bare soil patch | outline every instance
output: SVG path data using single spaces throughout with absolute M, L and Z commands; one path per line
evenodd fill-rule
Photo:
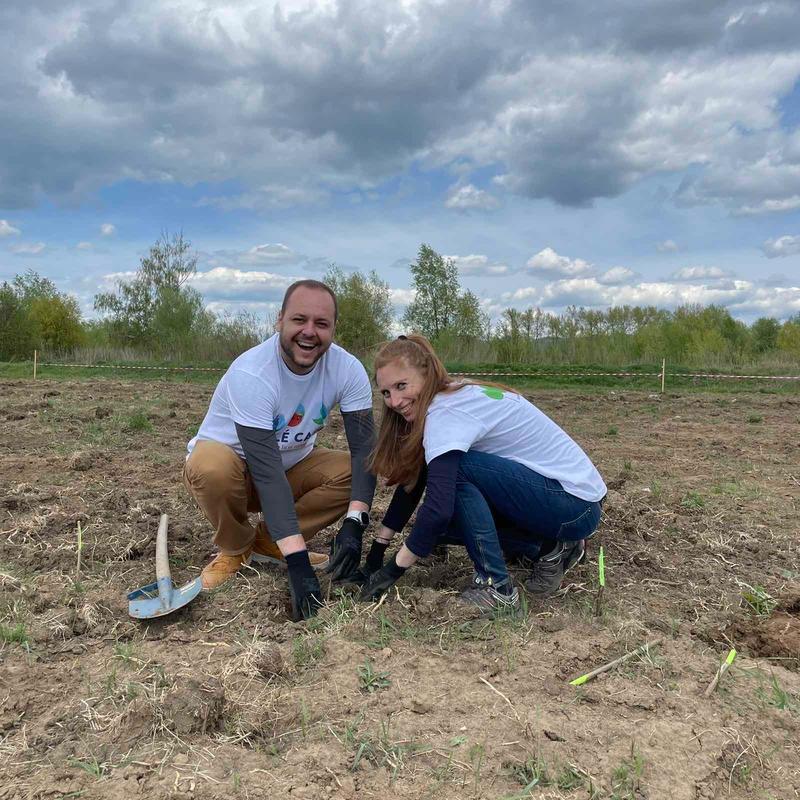
M 610 798 L 788 798 L 800 796 L 800 508 L 800 396 L 764 393 L 736 395 L 545 391 L 530 396 L 586 448 L 611 487 L 600 531 L 560 597 L 528 604 L 524 615 L 480 620 L 458 608 L 452 599 L 471 573 L 463 552 L 411 570 L 390 598 L 376 608 L 323 583 L 331 602 L 310 624 L 288 622 L 286 577 L 279 570 L 250 569 L 230 585 L 163 620 L 142 624 L 128 618 L 125 592 L 152 580 L 158 517 L 169 513 L 172 575 L 179 584 L 194 577 L 213 553 L 208 526 L 179 480 L 186 447 L 206 409 L 213 387 L 152 382 L 16 380 L 0 382 L 0 797 L 297 798 Z M 662 644 L 577 689 L 568 681 L 656 637 Z M 703 695 L 719 664 L 734 645 L 740 654 L 713 697 Z M 605 547 L 607 584 L 600 615 L 596 614 L 597 550 Z M 334 415 L 322 443 L 345 448 L 340 419 Z M 333 531 L 328 529 L 312 545 L 323 551 Z M 77 571 L 77 524 L 85 542 Z M 389 494 L 381 489 L 376 508 L 385 509 Z

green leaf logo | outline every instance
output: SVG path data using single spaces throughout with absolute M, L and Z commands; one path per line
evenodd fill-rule
M 488 397 L 492 399 L 497 400 L 503 399 L 504 393 L 499 389 L 492 387 L 481 387 L 484 394 Z

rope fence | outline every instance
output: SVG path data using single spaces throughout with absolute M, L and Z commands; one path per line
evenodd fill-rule
M 541 371 L 537 372 L 470 372 L 454 371 L 450 374 L 466 377 L 485 377 L 505 379 L 524 378 L 549 378 L 553 377 L 568 378 L 603 377 L 659 378 L 661 386 L 661 393 L 665 391 L 666 381 L 676 379 L 747 380 L 784 381 L 800 381 L 800 375 L 748 375 L 720 374 L 704 372 L 666 372 L 666 360 L 663 358 L 661 372 L 603 371 L 576 372 L 572 371 L 560 372 Z M 179 366 L 162 366 L 111 364 L 81 364 L 54 362 L 38 362 L 38 351 L 34 351 L 33 368 L 33 379 L 37 378 L 38 370 L 43 367 L 117 370 L 122 371 L 133 370 L 171 372 L 224 372 L 227 368 Z

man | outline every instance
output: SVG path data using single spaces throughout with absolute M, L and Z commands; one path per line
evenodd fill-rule
M 310 618 L 320 605 L 320 585 L 313 570 L 327 568 L 334 580 L 348 577 L 359 565 L 363 535 L 375 489 L 375 479 L 366 466 L 374 441 L 371 386 L 363 365 L 350 353 L 332 343 L 337 316 L 337 301 L 331 289 L 317 280 L 300 280 L 286 289 L 274 336 L 237 357 L 218 384 L 197 435 L 189 443 L 183 481 L 215 529 L 214 542 L 221 551 L 202 572 L 203 589 L 210 590 L 220 586 L 250 561 L 287 564 L 294 619 Z M 325 425 L 331 409 L 340 405 L 350 454 L 315 446 L 316 435 Z M 328 556 L 307 552 L 306 541 L 347 512 Z M 261 510 L 264 520 L 254 530 L 247 513 Z

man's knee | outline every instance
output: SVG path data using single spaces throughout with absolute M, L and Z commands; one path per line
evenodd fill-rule
M 243 461 L 231 447 L 217 442 L 202 441 L 197 443 L 185 466 L 184 472 L 187 485 L 193 494 L 201 493 L 206 494 L 225 495 L 234 487 L 242 485 L 245 479 L 245 466 Z

